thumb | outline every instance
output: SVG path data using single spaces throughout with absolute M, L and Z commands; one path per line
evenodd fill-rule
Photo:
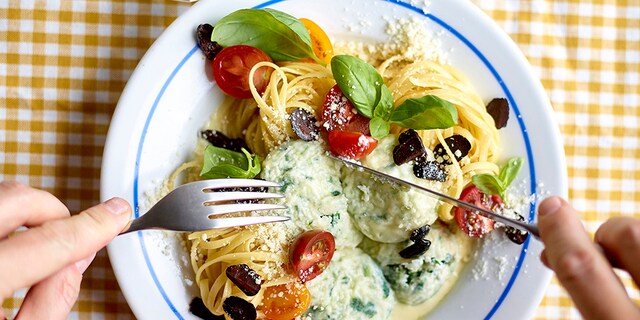
M 101 204 L 97 205 L 69 218 L 50 221 L 38 227 L 30 229 L 4 241 L 0 242 L 0 287 L 0 297 L 6 297 L 19 288 L 28 287 L 46 278 L 67 266 L 93 254 L 107 244 L 125 228 L 131 216 L 131 208 L 125 200 L 118 198 L 113 198 Z

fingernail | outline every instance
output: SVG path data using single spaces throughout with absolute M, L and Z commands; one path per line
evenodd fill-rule
M 129 204 L 124 200 L 120 198 L 112 198 L 104 202 L 105 207 L 112 213 L 116 215 L 120 215 L 125 213 L 128 212 L 129 208 Z
M 81 274 L 84 273 L 89 266 L 92 262 L 95 257 L 96 254 L 95 253 L 93 254 L 87 258 L 81 260 L 75 263 L 75 265 L 77 269 Z
M 560 209 L 562 205 L 562 200 L 558 197 L 554 196 L 543 200 L 540 204 L 538 211 L 539 216 L 548 215 L 552 214 L 556 212 Z

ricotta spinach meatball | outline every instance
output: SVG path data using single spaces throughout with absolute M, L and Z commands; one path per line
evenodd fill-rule
M 386 280 L 380 268 L 372 258 L 359 249 L 349 249 L 337 250 L 330 264 L 322 274 L 307 283 L 312 297 L 311 304 L 306 314 L 310 319 L 334 319 L 338 320 L 347 319 L 389 319 L 395 304 L 394 294 Z
M 342 184 L 347 199 L 349 211 L 353 218 L 355 223 L 365 236 L 376 241 L 390 243 L 400 242 L 408 239 L 410 231 L 423 225 L 433 223 L 437 218 L 438 201 L 421 191 L 411 189 L 388 182 L 380 180 L 365 172 L 361 172 L 345 166 L 341 171 L 343 179 Z M 414 175 L 412 164 L 408 163 L 399 166 L 394 163 L 392 154 L 394 146 L 398 144 L 397 139 L 393 134 L 381 139 L 375 150 L 361 161 L 364 166 L 374 169 L 399 178 L 437 190 L 442 187 L 442 183 L 437 181 L 430 181 L 418 178 Z

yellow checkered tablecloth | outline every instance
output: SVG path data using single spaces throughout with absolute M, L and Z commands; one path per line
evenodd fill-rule
M 190 5 L 166 1 L 34 1 L 0 0 L 0 176 L 0 180 L 18 180 L 49 191 L 62 199 L 73 213 L 99 202 L 99 177 L 103 145 L 110 118 L 122 89 L 138 61 L 157 36 Z M 513 1 L 509 0 L 472 0 L 510 35 L 527 57 L 550 97 L 562 132 L 568 164 L 570 200 L 580 212 L 589 231 L 593 233 L 601 222 L 615 215 L 640 215 L 640 127 L 640 1 L 568 0 Z M 101 251 L 85 275 L 79 300 L 70 317 L 74 319 L 125 319 L 134 318 L 118 287 L 105 252 Z M 567 295 L 554 278 L 536 314 L 536 318 L 547 319 L 580 318 Z M 14 315 L 24 295 L 23 290 L 2 303 L 9 317 Z M 625 275 L 624 281 L 631 296 L 638 301 L 638 291 Z

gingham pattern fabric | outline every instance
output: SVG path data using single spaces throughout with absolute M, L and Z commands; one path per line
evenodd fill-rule
M 137 62 L 154 40 L 188 5 L 167 1 L 35 1 L 0 0 L 0 169 L 0 180 L 18 180 L 51 192 L 60 198 L 74 213 L 99 202 L 99 178 L 102 150 L 110 118 L 121 91 Z M 507 0 L 473 0 L 476 4 L 491 17 L 510 35 L 527 57 L 549 96 L 562 132 L 568 164 L 570 201 L 580 210 L 587 229 L 593 233 L 601 222 L 612 216 L 623 215 L 640 216 L 640 86 L 640 3 L 636 1 L 572 0 L 517 1 Z M 102 250 L 85 275 L 79 299 L 69 319 L 126 319 L 134 318 L 117 285 L 106 254 Z M 535 314 L 538 319 L 571 319 L 580 317 L 567 295 L 554 278 Z M 24 295 L 23 290 L 1 304 L 10 318 L 16 313 Z M 639 292 L 626 275 L 621 275 L 630 295 L 638 302 Z

